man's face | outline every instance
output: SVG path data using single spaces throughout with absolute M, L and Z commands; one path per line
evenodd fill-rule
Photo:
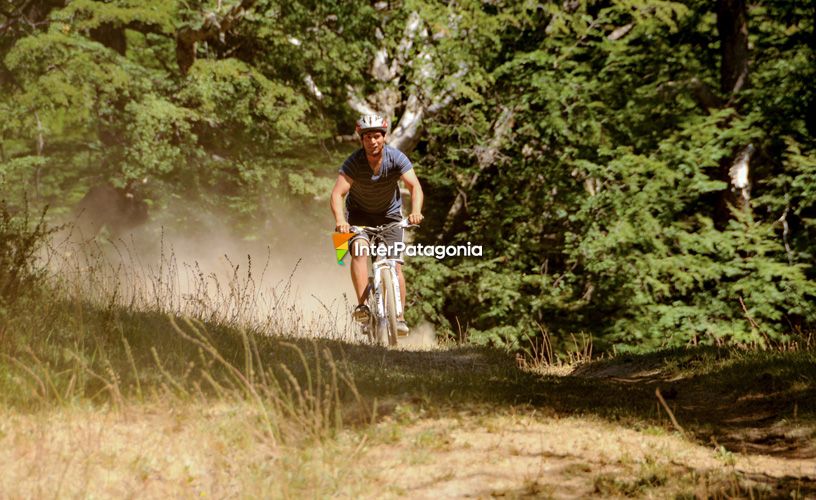
M 368 132 L 363 135 L 362 141 L 365 151 L 368 156 L 379 156 L 382 152 L 384 146 L 385 136 L 381 131 L 374 131 L 372 132 Z

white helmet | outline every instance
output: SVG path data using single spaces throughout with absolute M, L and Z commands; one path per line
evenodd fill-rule
M 378 114 L 367 114 L 361 116 L 356 123 L 356 132 L 361 138 L 366 132 L 375 131 L 379 131 L 386 135 L 388 127 L 388 119 Z

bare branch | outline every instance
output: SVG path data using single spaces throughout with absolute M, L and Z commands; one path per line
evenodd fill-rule
M 625 25 L 615 29 L 612 33 L 609 34 L 607 38 L 612 41 L 618 40 L 628 34 L 634 26 L 634 23 L 629 23 Z
M 357 112 L 361 114 L 373 114 L 377 112 L 364 100 L 358 97 L 356 93 L 353 88 L 349 87 L 348 90 L 348 103 L 351 108 Z
M 476 171 L 471 177 L 465 186 L 460 186 L 459 191 L 445 219 L 442 231 L 436 238 L 442 240 L 447 237 L 453 228 L 455 222 L 464 209 L 467 195 L 476 185 L 482 173 L 495 163 L 501 147 L 504 141 L 511 131 L 515 120 L 514 110 L 504 107 L 493 125 L 494 134 L 487 146 L 477 146 L 474 151 L 477 160 Z
M 712 90 L 709 86 L 695 77 L 690 80 L 690 84 L 693 96 L 698 105 L 705 111 L 716 108 L 722 107 L 724 103 L 722 101 Z
M 418 145 L 420 129 L 425 112 L 426 107 L 414 93 L 408 99 L 405 110 L 402 115 L 399 122 L 392 132 L 389 144 L 394 147 L 404 152 L 408 152 Z
M 362 98 L 350 87 L 348 101 L 349 106 L 362 114 L 377 113 L 393 117 L 397 109 L 402 108 L 403 112 L 389 135 L 389 144 L 407 153 L 417 146 L 420 139 L 423 121 L 439 112 L 452 103 L 455 89 L 454 83 L 444 90 L 434 90 L 438 83 L 438 75 L 433 63 L 431 36 L 419 13 L 415 11 L 410 14 L 400 42 L 395 52 L 394 57 L 390 59 L 386 48 L 382 47 L 376 52 L 369 73 L 377 80 L 384 83 L 376 93 Z M 404 95 L 399 91 L 406 67 L 412 69 L 411 93 Z M 467 67 L 461 67 L 458 72 L 450 77 L 453 82 L 467 72 Z M 378 39 L 383 37 L 378 30 Z
M 177 63 L 182 74 L 186 74 L 189 69 L 195 61 L 196 43 L 214 40 L 224 41 L 225 35 L 236 23 L 242 19 L 246 11 L 254 5 L 255 0 L 244 0 L 230 9 L 220 18 L 217 12 L 208 12 L 204 14 L 204 23 L 200 29 L 183 28 L 176 33 L 176 53 Z
M 788 212 L 789 214 L 790 205 L 787 205 L 783 213 L 780 217 L 776 222 L 781 223 L 783 228 L 783 240 L 787 255 L 790 266 L 794 264 L 794 255 L 789 243 L 790 228 L 787 220 Z
M 310 94 L 311 94 L 318 100 L 323 100 L 323 94 L 318 87 L 314 81 L 313 77 L 308 73 L 304 76 L 303 80 Z

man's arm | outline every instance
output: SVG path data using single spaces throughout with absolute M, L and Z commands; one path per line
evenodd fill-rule
M 350 226 L 346 220 L 343 202 L 343 198 L 349 191 L 353 181 L 347 175 L 340 173 L 331 192 L 330 201 L 330 206 L 336 222 L 336 231 L 342 233 L 348 233 L 350 230 Z
M 413 168 L 402 174 L 401 178 L 411 195 L 411 211 L 409 215 L 409 222 L 412 224 L 419 224 L 425 217 L 421 214 L 424 199 L 423 190 Z

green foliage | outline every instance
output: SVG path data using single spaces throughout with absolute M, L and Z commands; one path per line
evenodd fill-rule
M 15 75 L 22 89 L 8 95 L 9 101 L 15 104 L 12 115 L 17 123 L 22 140 L 33 141 L 35 133 L 44 129 L 48 137 L 61 136 L 69 140 L 86 140 L 99 126 L 110 127 L 120 120 L 121 111 L 128 101 L 138 98 L 144 91 L 143 82 L 138 68 L 131 65 L 124 59 L 96 43 L 75 35 L 53 32 L 28 37 L 19 41 L 6 57 L 6 64 Z
M 325 221 L 325 197 L 345 149 L 327 147 L 331 136 L 348 133 L 353 114 L 348 104 L 349 91 L 391 100 L 413 93 L 428 106 L 422 140 L 412 155 L 427 193 L 423 238 L 438 243 L 483 245 L 483 259 L 419 259 L 409 267 L 413 322 L 426 317 L 448 334 L 478 342 L 514 345 L 544 328 L 558 345 L 577 332 L 591 332 L 600 347 L 638 348 L 689 343 L 764 343 L 814 328 L 816 223 L 816 109 L 813 0 L 796 4 L 762 0 L 749 8 L 750 69 L 746 85 L 733 96 L 719 90 L 722 44 L 712 3 L 645 0 L 552 3 L 413 0 L 399 3 L 291 2 L 81 0 L 47 7 L 38 21 L 13 30 L 0 45 L 0 173 L 10 181 L 6 189 L 66 213 L 92 183 L 107 180 L 119 186 L 147 177 L 152 206 L 160 210 L 176 199 L 187 201 L 175 222 L 197 222 L 204 206 L 214 212 L 226 207 L 231 226 L 256 239 L 272 225 L 283 227 L 279 207 L 294 208 L 304 220 Z M 729 183 L 728 168 L 750 144 L 751 202 L 739 209 Z M 385 53 L 393 79 L 371 75 L 371 62 Z M 464 210 L 447 219 L 456 196 L 464 196 Z M 499 117 L 510 117 L 509 131 L 498 131 Z
M 196 116 L 193 112 L 154 95 L 148 95 L 141 101 L 135 101 L 128 104 L 126 110 L 134 119 L 127 124 L 127 135 L 130 145 L 125 152 L 125 163 L 123 171 L 125 177 L 131 179 L 139 178 L 147 175 L 168 174 L 178 165 L 182 165 L 187 156 L 185 148 L 195 141 L 191 121 Z
M 2 179 L 4 190 L 8 190 L 11 185 L 25 185 L 28 179 L 30 171 L 43 166 L 47 163 L 44 158 L 37 156 L 20 156 L 1 163 L 0 164 L 0 179 Z
M 159 0 L 138 1 L 128 0 L 118 0 L 106 2 L 102 2 L 91 0 L 75 0 L 53 15 L 54 19 L 62 22 L 64 27 L 71 27 L 78 30 L 86 30 L 98 28 L 105 24 L 111 24 L 120 26 L 135 23 L 141 23 L 155 27 L 163 33 L 172 34 L 177 23 L 176 19 L 179 14 L 179 3 L 175 1 Z
M 491 83 L 479 100 L 464 100 L 436 120 L 424 159 L 435 217 L 444 220 L 453 197 L 464 188 L 468 208 L 444 237 L 444 242 L 472 241 L 486 246 L 484 260 L 444 261 L 415 268 L 411 279 L 430 286 L 415 292 L 447 320 L 447 326 L 466 323 L 474 341 L 513 345 L 544 327 L 561 344 L 576 332 L 591 332 L 601 347 L 635 348 L 684 345 L 690 342 L 747 344 L 780 341 L 815 324 L 816 283 L 813 279 L 812 235 L 814 142 L 803 103 L 812 102 L 812 49 L 799 32 L 813 33 L 812 20 L 796 9 L 781 23 L 775 3 L 749 11 L 753 47 L 752 85 L 737 96 L 736 104 L 707 109 L 699 101 L 699 86 L 717 87 L 719 56 L 715 17 L 708 6 L 661 2 L 619 2 L 609 6 L 579 3 L 577 7 L 550 5 L 538 10 L 522 5 L 501 9 L 519 19 L 502 37 L 503 49 L 482 64 L 492 70 Z M 726 169 L 748 143 L 759 151 L 751 159 L 752 199 L 748 212 L 719 206 L 729 188 Z M 500 144 L 497 162 L 485 168 L 478 163 L 478 152 L 488 145 L 501 109 L 514 110 L 513 136 Z M 435 298 L 441 288 L 447 290 L 445 301 Z
M 66 213 L 90 186 L 105 180 L 119 186 L 133 180 L 152 179 L 146 194 L 158 210 L 172 201 L 168 196 L 182 196 L 216 212 L 224 203 L 238 219 L 253 213 L 257 223 L 287 200 L 311 199 L 327 185 L 326 173 L 302 168 L 303 151 L 335 134 L 335 117 L 349 123 L 348 112 L 337 113 L 347 94 L 345 83 L 359 83 L 375 33 L 369 28 L 377 13 L 343 2 L 318 4 L 261 1 L 241 11 L 237 2 L 81 1 L 53 8 L 34 31 L 22 30 L 0 48 L 0 61 L 8 73 L 0 99 L 4 119 L 0 127 L 0 169 L 14 184 L 15 193 L 55 207 L 54 213 Z M 193 51 L 194 61 L 184 72 L 178 64 L 178 35 L 202 29 Z M 307 72 L 323 92 L 323 100 L 316 100 L 303 81 Z M 229 23 L 227 32 L 214 35 L 208 31 Z
M 188 107 L 197 111 L 197 120 L 206 123 L 206 130 L 201 133 L 212 140 L 207 144 L 222 150 L 229 148 L 233 141 L 245 146 L 256 144 L 264 148 L 278 148 L 290 144 L 299 137 L 306 137 L 309 132 L 305 124 L 307 108 L 306 100 L 290 88 L 267 79 L 262 74 L 243 63 L 234 59 L 216 61 L 197 61 L 191 69 L 187 84 L 178 96 Z

